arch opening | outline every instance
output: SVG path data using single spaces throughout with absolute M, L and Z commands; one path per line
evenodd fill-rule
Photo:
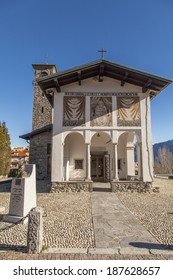
M 112 150 L 112 140 L 109 134 L 105 132 L 99 131 L 92 136 L 91 141 L 91 146 L 90 150 L 91 158 L 91 179 L 95 182 L 110 182 L 110 181 L 112 177 L 112 164 L 111 160 Z
M 64 169 L 63 167 L 65 181 L 69 181 L 84 180 L 86 176 L 86 162 L 85 143 L 84 138 L 81 134 L 76 132 L 72 132 L 67 135 L 64 142 Z
M 118 172 L 119 180 L 137 180 L 141 179 L 141 148 L 140 141 L 139 137 L 135 131 L 131 131 L 129 132 L 125 132 L 121 134 L 118 140 Z

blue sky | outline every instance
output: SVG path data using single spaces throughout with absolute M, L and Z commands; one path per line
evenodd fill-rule
M 34 73 L 31 64 L 45 63 L 45 56 L 48 55 L 48 62 L 57 66 L 58 70 L 63 70 L 99 59 L 100 55 L 97 51 L 102 47 L 108 50 L 104 58 L 108 60 L 167 78 L 173 79 L 173 0 L 74 0 L 0 0 L 0 120 L 6 122 L 11 138 L 11 146 L 27 146 L 27 142 L 19 138 L 19 135 L 27 133 L 31 131 L 32 121 L 32 112 L 33 90 L 32 82 Z M 151 110 L 153 138 L 153 142 L 155 143 L 173 139 L 173 85 L 171 84 L 151 102 Z

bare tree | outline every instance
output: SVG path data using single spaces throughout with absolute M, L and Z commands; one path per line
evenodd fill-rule
M 172 174 L 173 170 L 173 153 L 171 153 L 169 149 L 165 147 L 161 148 L 159 148 L 158 153 L 158 155 L 155 162 L 155 173 Z

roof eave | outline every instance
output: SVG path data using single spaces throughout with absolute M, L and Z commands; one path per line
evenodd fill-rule
M 118 64 L 112 62 L 107 60 L 102 59 L 102 60 L 93 61 L 93 62 L 79 66 L 45 77 L 37 79 L 37 81 L 42 90 L 45 90 L 52 87 L 57 88 L 58 83 L 58 89 L 60 92 L 60 87 L 69 84 L 79 81 L 79 74 L 80 76 L 80 81 L 93 76 L 99 75 L 100 67 L 102 67 L 107 70 L 103 70 L 103 76 L 110 77 L 121 81 L 128 72 L 128 76 L 129 75 L 126 79 L 125 83 L 135 84 L 136 86 L 145 87 L 149 80 L 152 80 L 152 86 L 147 86 L 147 90 L 155 91 L 156 93 L 155 95 L 159 94 L 167 86 L 172 83 L 172 80 L 155 75 L 144 72 Z
M 32 131 L 32 132 L 22 135 L 19 136 L 19 138 L 21 138 L 25 140 L 30 140 L 33 136 L 46 132 L 52 131 L 52 124 L 48 124 L 50 125 L 47 125 L 43 127 Z

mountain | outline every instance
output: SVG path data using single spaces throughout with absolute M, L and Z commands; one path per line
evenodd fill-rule
M 156 159 L 156 156 L 157 158 L 159 148 L 161 148 L 165 147 L 169 149 L 169 151 L 173 153 L 173 140 L 169 140 L 169 141 L 158 143 L 157 143 L 153 145 L 154 159 Z

